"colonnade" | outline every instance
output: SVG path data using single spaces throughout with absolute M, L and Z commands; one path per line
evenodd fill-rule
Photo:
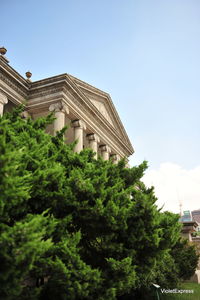
M 108 160 L 112 158 L 113 162 L 117 163 L 118 162 L 120 158 L 118 154 L 112 154 L 111 156 L 111 148 L 107 145 L 103 145 L 97 146 L 100 142 L 100 140 L 99 136 L 95 133 L 91 133 L 86 135 L 86 137 L 88 141 L 89 148 L 91 148 L 95 154 L 95 158 L 97 158 L 98 152 L 98 147 L 99 147 L 102 157 L 104 160 Z M 69 114 L 69 110 L 67 106 L 68 105 L 63 104 L 61 102 L 50 105 L 49 109 L 50 111 L 55 113 L 56 120 L 54 122 L 54 135 L 55 135 L 57 131 L 61 130 L 65 125 L 65 114 Z M 86 125 L 84 121 L 79 119 L 76 119 L 71 121 L 71 126 L 73 127 L 74 131 L 74 138 L 77 142 L 75 146 L 74 151 L 78 153 L 83 150 L 84 146 L 84 132 L 86 129 Z
M 103 160 L 108 160 L 111 158 L 116 163 L 118 162 L 120 158 L 118 154 L 111 154 L 111 148 L 107 145 L 103 144 L 102 146 L 99 136 L 95 133 L 91 133 L 86 135 L 86 137 L 88 140 L 88 144 L 91 149 L 95 152 L 95 158 L 97 158 L 98 150 L 99 149 L 101 153 Z M 55 116 L 56 119 L 54 120 L 53 129 L 53 134 L 55 135 L 57 131 L 60 131 L 65 125 L 65 116 L 69 114 L 69 109 L 67 105 L 61 102 L 56 103 L 52 104 L 48 107 L 50 112 L 54 112 Z M 74 140 L 78 140 L 75 146 L 74 151 L 78 153 L 84 148 L 84 132 L 86 129 L 85 121 L 77 119 L 71 121 L 71 124 L 74 129 Z M 0 116 L 4 115 L 3 114 L 4 109 L 4 105 L 8 103 L 8 99 L 7 99 L 6 95 L 0 92 Z

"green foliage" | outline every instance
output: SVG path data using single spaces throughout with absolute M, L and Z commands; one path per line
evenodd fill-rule
M 1 230 L 0 245 L 0 253 L 1 271 L 0 275 L 1 289 L 0 295 L 2 299 L 11 299 L 15 295 L 17 296 L 22 291 L 23 287 L 23 282 L 37 259 L 42 255 L 50 248 L 52 244 L 50 240 L 48 239 L 43 240 L 43 236 L 45 235 L 46 231 L 47 217 L 40 215 L 28 215 L 20 222 L 16 222 L 12 227 L 1 223 L 0 232 Z
M 174 268 L 173 261 L 178 265 L 178 257 L 170 249 L 175 246 L 179 238 L 180 230 L 177 216 L 169 213 L 161 213 L 157 208 L 153 187 L 148 190 L 140 180 L 147 167 L 146 161 L 137 167 L 129 169 L 125 167 L 125 160 L 121 160 L 116 166 L 111 161 L 95 160 L 92 151 L 87 149 L 78 154 L 73 152 L 73 146 L 65 144 L 62 137 L 64 129 L 54 137 L 45 133 L 45 127 L 54 120 L 52 116 L 34 121 L 30 119 L 24 120 L 19 116 L 23 108 L 19 108 L 12 114 L 4 115 L 0 120 L 0 249 L 0 298 L 7 300 L 17 299 L 24 300 L 66 300 L 70 299 L 105 300 L 128 299 L 138 295 L 142 295 L 142 291 L 150 289 L 152 281 L 157 278 L 161 269 L 163 273 L 162 283 L 173 281 L 173 276 L 168 278 L 169 274 L 163 262 L 167 262 L 172 271 L 179 276 L 183 270 Z M 143 295 L 137 299 L 144 299 Z
M 198 262 L 199 256 L 197 253 L 197 250 L 194 244 L 188 242 L 187 240 L 179 239 L 171 251 L 171 254 L 174 259 L 175 265 L 176 263 L 176 268 L 178 272 L 178 277 L 183 280 L 189 279 L 194 273 Z

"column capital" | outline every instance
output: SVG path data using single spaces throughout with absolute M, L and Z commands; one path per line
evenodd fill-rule
M 63 112 L 67 114 L 69 114 L 69 109 L 67 105 L 65 103 L 61 102 L 56 102 L 58 103 L 54 103 L 49 106 L 49 111 L 52 112 Z
M 72 127 L 77 128 L 78 127 L 82 129 L 86 130 L 86 127 L 85 122 L 84 122 L 81 120 L 74 120 L 71 122 L 72 126 Z
M 111 152 L 111 148 L 107 145 L 100 145 L 99 147 L 102 152 L 106 152 L 110 153 Z
M 87 137 L 89 141 L 96 141 L 98 144 L 100 141 L 100 139 L 98 135 L 94 133 L 90 133 L 92 134 L 87 134 Z
M 0 91 L 0 104 L 2 104 L 3 105 L 8 103 L 8 100 L 6 95 Z

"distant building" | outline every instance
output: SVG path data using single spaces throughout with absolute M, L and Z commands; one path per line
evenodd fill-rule
M 189 210 L 185 211 L 183 211 L 183 214 L 180 219 L 180 222 L 183 223 L 183 227 L 182 232 L 183 232 L 190 235 L 192 232 L 196 231 L 200 231 L 200 209 L 190 212 Z M 190 237 L 189 240 L 191 239 Z
M 189 222 L 193 221 L 192 218 L 192 216 L 189 210 L 185 211 L 183 211 L 183 215 L 181 217 L 180 221 L 183 222 Z
M 182 222 L 183 226 L 181 231 L 182 237 L 183 237 L 189 240 L 190 241 L 192 241 L 192 236 L 195 231 L 196 231 L 198 224 L 194 221 L 186 221 Z

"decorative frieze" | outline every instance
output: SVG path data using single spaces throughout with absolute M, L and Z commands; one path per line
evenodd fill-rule
M 0 76 L 0 80 L 1 80 L 6 84 L 20 95 L 24 97 L 25 100 L 27 97 L 27 92 L 24 87 L 23 87 L 19 84 L 17 84 L 17 81 L 12 79 L 8 78 L 8 76 L 4 75 L 3 69 L 2 71 L 1 69 Z

